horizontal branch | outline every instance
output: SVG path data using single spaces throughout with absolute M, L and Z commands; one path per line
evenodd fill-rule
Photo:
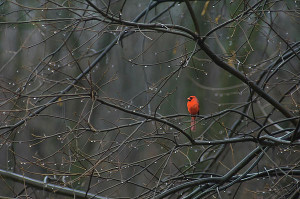
M 293 143 L 291 141 L 285 140 L 271 136 L 266 135 L 258 138 L 258 139 L 253 137 L 239 138 L 233 138 L 220 140 L 204 141 L 196 140 L 196 145 L 214 145 L 225 144 L 243 142 L 249 142 L 249 141 L 262 144 L 263 145 L 269 145 L 267 146 L 282 144 L 286 144 L 288 145 Z M 300 145 L 299 141 L 292 144 L 294 145 Z
M 5 170 L 0 169 L 0 174 L 1 178 L 6 178 L 11 179 L 16 182 L 17 182 L 34 187 L 38 189 L 47 191 L 52 193 L 64 195 L 76 198 L 86 198 L 86 196 L 98 199 L 109 199 L 106 197 L 104 197 L 89 193 L 85 194 L 87 193 L 84 191 L 79 190 L 53 184 L 49 183 L 45 183 L 42 181 L 31 178 L 12 172 Z

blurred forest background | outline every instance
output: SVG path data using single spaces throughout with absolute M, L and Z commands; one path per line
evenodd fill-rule
M 0 196 L 10 198 L 217 198 L 299 198 L 300 90 L 300 25 L 300 2 L 296 0 L 228 0 L 224 1 L 212 0 L 177 1 L 159 0 L 37 0 L 1 0 L 0 6 Z M 186 108 L 187 98 L 192 95 L 196 95 L 200 103 L 200 112 L 197 116 L 197 132 L 190 132 L 191 118 Z

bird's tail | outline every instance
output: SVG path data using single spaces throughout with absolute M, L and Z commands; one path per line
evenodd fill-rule
M 196 131 L 196 119 L 197 118 L 193 117 L 191 119 L 191 131 L 194 132 Z

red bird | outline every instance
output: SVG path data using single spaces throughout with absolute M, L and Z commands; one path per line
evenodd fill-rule
M 190 97 L 186 99 L 188 99 L 187 106 L 188 110 L 191 115 L 198 115 L 199 113 L 199 102 L 197 98 L 195 97 L 197 96 L 190 96 Z M 196 131 L 196 117 L 191 117 L 191 131 Z

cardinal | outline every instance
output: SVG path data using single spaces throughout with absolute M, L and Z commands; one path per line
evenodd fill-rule
M 199 102 L 196 96 L 190 96 L 190 97 L 186 99 L 188 99 L 187 106 L 189 113 L 192 115 L 198 115 L 199 113 Z M 191 116 L 191 131 L 196 131 L 196 117 Z

